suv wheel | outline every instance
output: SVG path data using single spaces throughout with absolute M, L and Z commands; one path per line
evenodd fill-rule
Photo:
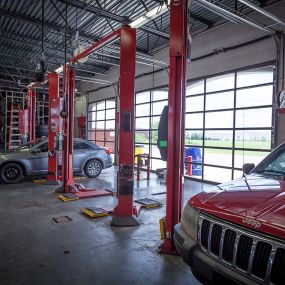
M 19 183 L 23 178 L 23 170 L 21 166 L 17 163 L 8 163 L 2 167 L 1 172 L 1 179 L 6 183 L 10 184 Z
M 94 159 L 87 162 L 84 168 L 85 175 L 89 177 L 90 178 L 95 178 L 99 176 L 101 174 L 102 170 L 102 166 L 100 162 L 98 160 Z

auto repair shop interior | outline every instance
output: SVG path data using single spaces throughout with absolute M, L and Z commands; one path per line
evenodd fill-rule
M 256 284 L 285 285 L 285 33 L 285 0 L 277 0 L 0 0 L 0 261 L 0 285 L 92 285 L 142 285 Z

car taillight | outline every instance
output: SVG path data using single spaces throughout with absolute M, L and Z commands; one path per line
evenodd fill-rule
M 111 154 L 110 150 L 105 148 L 104 150 L 106 153 L 107 154 Z

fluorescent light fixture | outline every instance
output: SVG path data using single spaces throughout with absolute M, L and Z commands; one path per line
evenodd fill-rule
M 160 16 L 166 12 L 167 10 L 168 12 L 168 5 L 170 4 L 170 0 L 168 0 L 168 4 L 163 4 L 162 6 L 158 6 L 154 8 L 149 11 L 144 15 L 141 16 L 129 24 L 132 28 L 138 28 Z
M 63 66 L 60 67 L 55 70 L 55 72 L 59 74 L 63 72 Z
M 240 0 L 238 1 L 246 5 L 256 11 L 266 16 L 276 22 L 284 26 L 285 26 L 285 22 L 279 18 L 272 14 L 268 12 L 264 9 L 260 7 L 259 7 L 252 3 L 246 0 Z
M 264 32 L 272 34 L 273 32 L 270 30 L 266 28 L 252 22 L 227 10 L 220 7 L 205 0 L 196 0 L 196 4 L 197 3 L 203 7 L 217 14 L 220 13 L 220 15 L 224 17 L 225 19 L 229 18 L 238 22 L 239 23 L 241 22 L 247 24 L 260 30 Z

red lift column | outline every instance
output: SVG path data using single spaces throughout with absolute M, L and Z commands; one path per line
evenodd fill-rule
M 57 136 L 62 136 L 62 119 L 60 113 L 62 109 L 62 98 L 59 97 L 59 75 L 55 73 L 50 73 L 49 76 L 49 121 L 48 144 L 48 174 L 47 179 L 48 181 L 44 184 L 56 185 L 60 184 L 58 173 L 58 151 L 56 148 L 57 140 Z
M 35 131 L 36 119 L 36 89 L 34 89 L 31 87 L 28 88 L 29 104 L 28 108 L 29 110 L 29 141 L 34 141 L 36 137 Z
M 123 27 L 121 30 L 120 65 L 120 97 L 119 108 L 120 112 L 119 121 L 119 139 L 118 143 L 119 149 L 118 172 L 117 177 L 118 204 L 115 208 L 111 224 L 113 226 L 137 226 L 140 224 L 134 214 L 133 199 L 134 177 L 134 98 L 135 94 L 134 90 L 135 78 L 136 52 L 136 30 L 129 27 Z
M 170 6 L 170 43 L 169 47 L 170 59 L 169 96 L 168 138 L 167 182 L 166 217 L 165 231 L 166 229 L 166 238 L 160 248 L 160 252 L 171 254 L 176 252 L 173 239 L 174 228 L 175 224 L 179 223 L 181 217 L 182 199 L 184 156 L 184 129 L 185 107 L 186 70 L 188 31 L 187 7 L 192 2 L 189 0 L 172 0 Z

